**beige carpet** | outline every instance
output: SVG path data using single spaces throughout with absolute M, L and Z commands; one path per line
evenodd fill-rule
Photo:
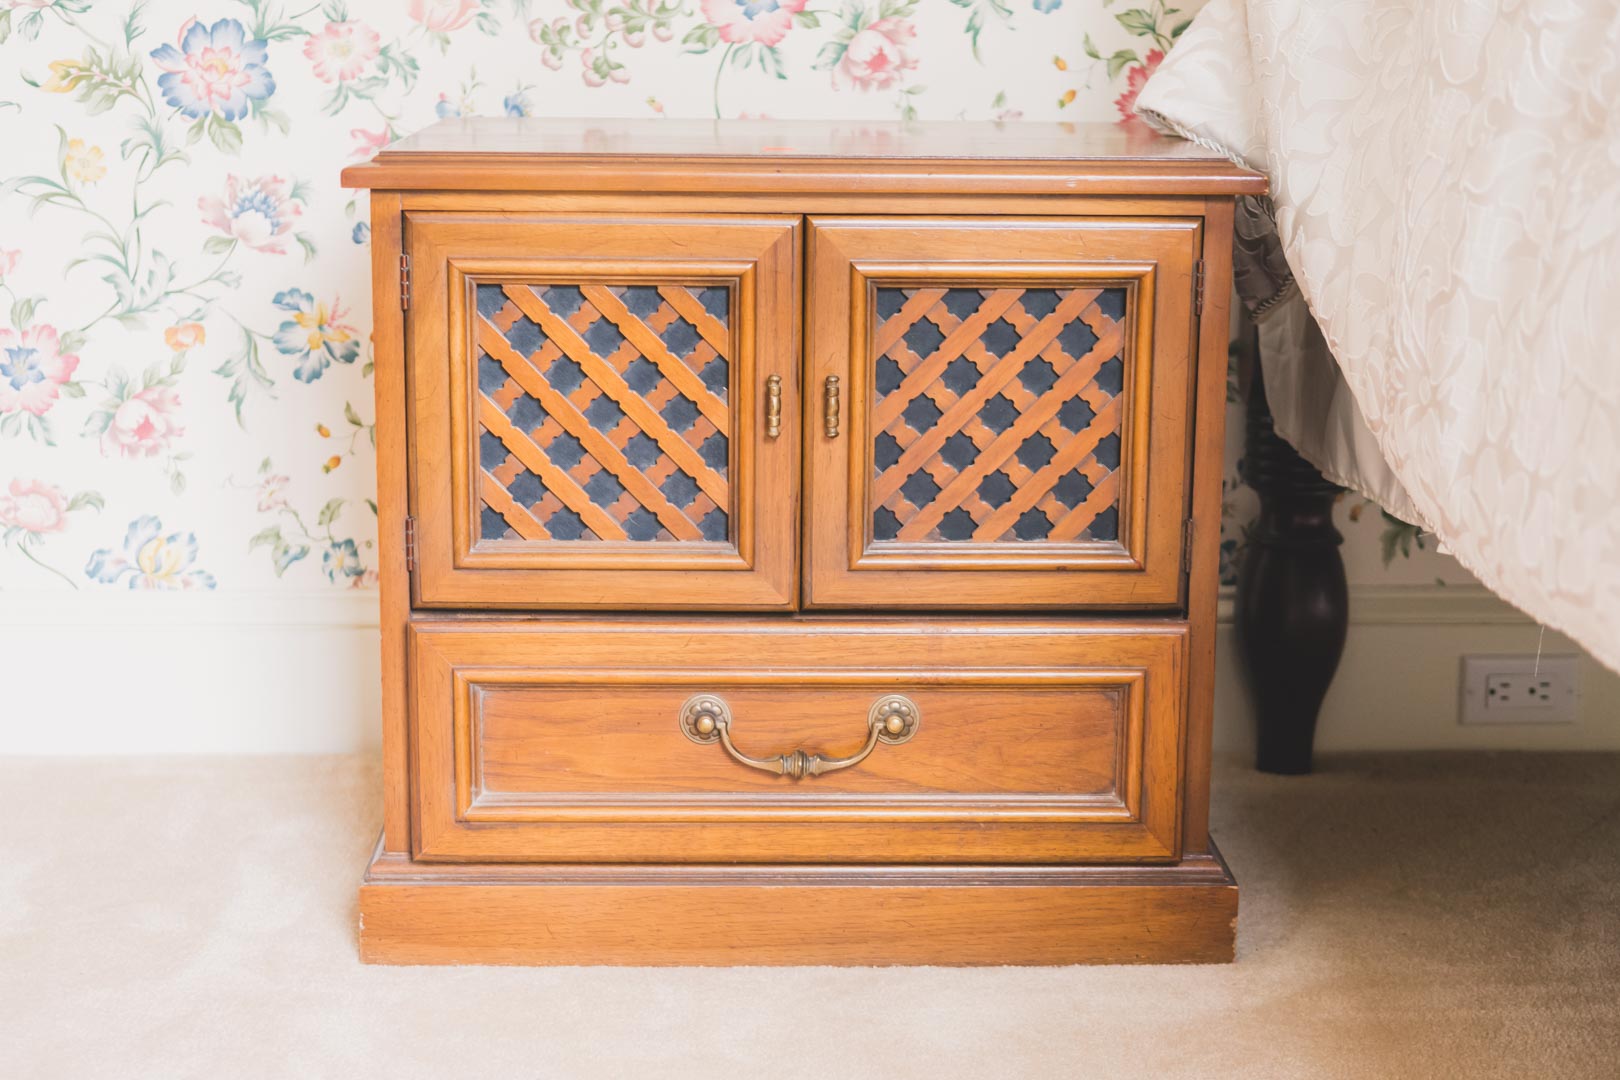
M 1498 756 L 1346 757 L 1307 779 L 1266 778 L 1229 764 L 1217 771 L 1216 834 L 1243 887 L 1238 963 L 1206 968 L 936 969 L 364 969 L 353 958 L 354 883 L 376 832 L 377 773 L 356 759 L 20 760 L 0 761 L 0 1076 L 156 1078 L 545 1077 L 930 1077 L 1620 1077 L 1620 757 Z

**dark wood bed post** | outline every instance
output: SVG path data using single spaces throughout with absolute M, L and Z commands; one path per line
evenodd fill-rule
M 1319 711 L 1342 654 L 1348 623 L 1347 583 L 1339 546 L 1344 539 L 1332 522 L 1332 506 L 1340 491 L 1275 432 L 1266 398 L 1257 331 L 1245 316 L 1240 345 L 1247 353 L 1248 384 L 1243 479 L 1259 494 L 1260 510 L 1238 571 L 1235 617 L 1240 663 L 1250 690 L 1257 717 L 1257 768 L 1267 773 L 1302 774 L 1311 771 L 1313 742 Z

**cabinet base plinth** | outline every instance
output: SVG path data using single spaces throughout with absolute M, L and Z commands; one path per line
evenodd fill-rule
M 840 965 L 1057 965 L 1091 963 L 1215 963 L 1233 960 L 1238 897 L 1237 884 L 1212 847 L 1211 854 L 1164 866 L 1079 867 L 759 866 L 552 866 L 424 864 L 378 850 L 360 889 L 360 954 L 364 962 L 398 964 L 665 965 L 725 966 Z

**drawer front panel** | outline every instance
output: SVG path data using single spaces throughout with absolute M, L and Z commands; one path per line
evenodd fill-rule
M 1185 626 L 1172 622 L 1104 624 L 740 620 L 607 622 L 551 620 L 507 623 L 421 622 L 412 627 L 418 857 L 431 860 L 730 862 L 1097 862 L 1171 859 L 1176 853 Z
M 807 415 L 809 490 L 807 596 L 812 607 L 1029 607 L 1170 606 L 1179 603 L 1195 279 L 1202 227 L 1198 219 L 815 219 L 811 222 Z
M 790 608 L 796 602 L 795 549 L 796 424 L 783 419 L 784 401 L 794 400 L 797 220 L 688 217 L 589 219 L 416 214 L 407 219 L 415 299 L 409 312 L 419 605 L 560 608 Z

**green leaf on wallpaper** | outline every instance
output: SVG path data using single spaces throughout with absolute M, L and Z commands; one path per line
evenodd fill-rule
M 971 51 L 976 61 L 982 62 L 979 39 L 984 25 L 983 11 L 974 9 L 966 23 L 965 30 L 970 39 Z
M 843 59 L 848 47 L 847 42 L 833 41 L 824 44 L 818 53 L 813 65 L 813 70 L 829 70 L 835 67 Z
M 819 29 L 821 24 L 819 17 L 815 12 L 806 10 L 795 13 L 795 20 L 802 26 L 808 29 Z
M 378 514 L 378 505 L 373 499 L 368 498 L 364 500 L 374 515 Z
M 197 143 L 202 138 L 208 119 L 208 115 L 198 119 L 187 128 L 187 141 L 188 145 Z
M 352 403 L 346 401 L 344 405 L 344 415 L 346 420 L 354 427 L 359 428 L 364 426 L 362 421 Z
M 83 332 L 76 330 L 62 332 L 59 338 L 58 348 L 61 353 L 75 353 L 87 343 L 87 337 Z
M 89 507 L 99 510 L 104 509 L 105 504 L 103 496 L 99 492 L 92 490 L 87 490 L 75 494 L 70 500 L 67 508 L 70 512 Z
M 861 0 L 844 0 L 840 12 L 840 19 L 847 33 L 846 41 L 864 27 L 866 15 L 865 3 Z M 952 2 L 960 6 L 972 0 L 952 0 Z
M 0 421 L 0 436 L 12 437 L 20 433 L 23 425 L 25 413 L 20 410 L 5 415 Z
M 1107 73 L 1109 80 L 1114 79 L 1123 68 L 1131 64 L 1140 62 L 1138 55 L 1133 50 L 1123 49 L 1116 52 L 1108 58 Z
M 263 130 L 268 131 L 272 125 L 283 135 L 288 134 L 290 130 L 290 121 L 286 114 L 278 110 L 269 108 L 262 108 L 255 112 Z
M 230 251 L 235 247 L 237 242 L 234 237 L 224 236 L 211 236 L 204 241 L 203 249 L 206 254 L 213 255 L 220 255 Z
M 16 299 L 12 306 L 10 314 L 12 327 L 21 329 L 27 326 L 32 318 L 38 302 L 36 298 L 25 297 Z
M 1135 8 L 1115 14 L 1116 21 L 1127 31 L 1137 36 L 1153 36 L 1157 31 L 1157 19 L 1152 12 L 1139 8 Z
M 25 40 L 30 41 L 37 39 L 43 24 L 43 15 L 38 11 L 34 11 L 22 19 L 17 26 L 19 35 Z
M 208 124 L 207 132 L 214 145 L 223 152 L 234 155 L 239 152 L 243 144 L 243 138 L 240 129 L 235 123 L 214 117 Z
M 703 53 L 713 49 L 719 42 L 719 32 L 717 28 L 706 23 L 694 27 L 685 34 L 681 41 L 685 52 L 697 54 Z
M 297 242 L 304 254 L 304 259 L 307 264 L 314 259 L 317 253 L 317 246 L 307 234 L 299 233 L 294 236 Z
M 251 552 L 262 546 L 272 545 L 282 540 L 281 529 L 279 525 L 272 525 L 263 529 L 250 538 L 247 551 Z
M 147 0 L 136 0 L 125 19 L 124 24 L 124 39 L 127 46 L 133 46 L 134 40 L 145 31 L 139 19 L 144 12 Z
M 758 54 L 759 66 L 768 74 L 774 75 L 777 79 L 786 79 L 787 75 L 778 50 L 773 46 L 760 45 Z
M 1182 34 L 1190 25 L 1193 20 L 1187 19 L 1174 26 L 1170 32 L 1170 36 L 1173 40 L 1178 39 Z
M 175 495 L 180 495 L 184 494 L 187 484 L 186 476 L 181 472 L 175 471 L 170 474 L 170 481 L 169 485 L 171 493 Z
M 337 496 L 325 503 L 317 515 L 317 525 L 324 527 L 334 522 L 340 515 L 345 503 L 345 499 Z
M 9 37 L 11 32 L 12 10 L 8 8 L 4 11 L 0 13 L 0 44 L 3 44 Z
M 48 417 L 27 414 L 27 426 L 30 436 L 47 446 L 56 446 L 52 426 Z
M 1082 45 L 1084 53 L 1093 60 L 1102 60 L 1101 55 L 1089 33 L 1083 34 L 1083 41 Z
M 105 410 L 98 410 L 89 414 L 85 422 L 82 433 L 85 436 L 98 436 L 105 432 L 112 422 L 113 412 Z
M 82 398 L 86 396 L 86 391 L 82 383 L 75 381 L 71 381 L 60 384 L 59 391 L 65 396 L 71 398 Z

